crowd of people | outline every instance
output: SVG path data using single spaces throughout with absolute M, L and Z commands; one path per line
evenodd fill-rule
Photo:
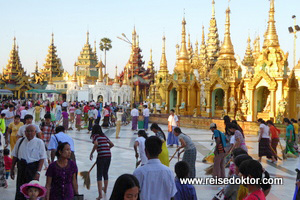
M 126 102 L 119 106 L 115 103 L 104 104 L 95 102 L 33 101 L 27 101 L 7 101 L 1 103 L 0 134 L 0 187 L 7 187 L 7 178 L 16 179 L 16 200 L 43 198 L 47 200 L 72 200 L 75 196 L 80 197 L 78 189 L 78 172 L 74 141 L 66 132 L 76 129 L 75 134 L 79 133 L 82 129 L 86 129 L 93 144 L 90 155 L 90 160 L 93 160 L 94 151 L 97 152 L 96 166 L 97 172 L 98 200 L 102 198 L 107 192 L 109 176 L 109 171 L 112 155 L 111 149 L 115 146 L 102 130 L 111 127 L 116 127 L 116 139 L 120 138 L 119 134 L 122 130 L 122 126 L 127 126 L 131 120 L 131 130 L 138 133 L 133 148 L 135 152 L 136 162 L 136 170 L 131 174 L 123 174 L 116 181 L 110 199 L 114 200 L 127 199 L 173 199 L 177 200 L 186 199 L 198 199 L 193 185 L 181 183 L 180 179 L 196 177 L 196 167 L 197 149 L 191 137 L 183 132 L 180 127 L 179 118 L 171 108 L 168 120 L 168 136 L 156 122 L 149 127 L 150 108 L 148 103 L 134 104 L 130 112 L 130 106 Z M 209 127 L 212 133 L 212 138 L 215 143 L 212 176 L 220 178 L 233 177 L 270 178 L 269 173 L 260 165 L 263 155 L 267 157 L 269 162 L 276 164 L 278 158 L 277 151 L 277 146 L 280 141 L 279 137 L 280 131 L 269 119 L 266 123 L 262 118 L 257 120 L 259 125 L 258 144 L 258 160 L 254 160 L 248 153 L 244 131 L 235 120 L 231 120 L 229 116 L 224 116 L 225 132 L 220 131 L 215 123 L 211 123 Z M 271 189 L 271 185 L 260 183 L 256 185 L 225 185 L 220 192 L 226 199 L 238 200 L 265 199 Z M 297 120 L 284 118 L 286 146 L 285 154 L 298 156 L 297 144 L 299 140 L 298 132 L 299 126 Z M 179 158 L 182 153 L 182 161 L 177 162 L 174 169 L 176 177 L 170 168 L 169 149 L 176 145 L 176 152 Z M 43 168 L 46 172 L 46 182 L 44 187 L 39 181 Z M 229 167 L 229 172 L 226 177 L 225 167 Z M 149 136 L 148 128 L 155 135 Z

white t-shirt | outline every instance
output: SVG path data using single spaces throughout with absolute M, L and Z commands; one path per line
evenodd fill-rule
M 262 138 L 270 138 L 270 137 L 269 134 L 270 136 L 269 131 L 269 127 L 268 126 L 264 124 L 260 124 L 260 128 L 262 128 L 263 129 Z
M 21 111 L 21 114 L 20 119 L 24 119 L 25 115 L 27 115 L 28 111 L 25 109 Z
M 145 117 L 149 117 L 150 113 L 148 108 L 145 108 L 143 111 L 143 116 Z
M 145 138 L 143 137 L 139 137 L 134 141 L 137 141 L 139 143 L 138 148 L 141 160 L 141 164 L 143 165 L 147 163 L 148 161 L 148 159 L 145 152 Z
M 168 119 L 168 122 L 170 122 L 172 126 L 177 126 L 177 123 L 175 123 L 179 120 L 178 119 L 177 115 L 172 116 L 171 114 Z
M 117 121 L 122 121 L 122 118 L 123 112 L 117 112 Z
M 13 117 L 15 116 L 15 112 L 13 111 L 9 111 L 9 109 L 6 113 L 5 118 L 11 118 L 9 119 L 5 119 L 6 125 L 8 125 L 15 120 L 14 119 Z
M 68 103 L 67 102 L 63 102 L 62 105 L 63 107 L 67 107 L 68 105 Z
M 131 116 L 134 117 L 135 116 L 139 116 L 139 113 L 137 109 L 135 107 L 131 112 Z
M 26 127 L 29 125 L 23 125 L 23 127 L 22 125 L 18 131 L 17 135 L 21 137 L 25 137 L 25 133 Z M 39 133 L 41 133 L 41 131 L 38 125 L 34 124 L 29 124 L 35 126 L 36 130 L 37 135 Z
M 235 142 L 235 136 L 233 134 L 230 139 L 230 144 L 234 144 Z

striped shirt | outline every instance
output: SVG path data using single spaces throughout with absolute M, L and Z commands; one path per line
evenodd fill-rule
M 98 144 L 97 149 L 98 157 L 111 157 L 111 155 L 110 146 L 108 142 L 110 141 L 106 136 L 102 136 L 97 134 L 98 135 L 95 135 L 93 139 L 95 140 L 93 141 L 97 141 Z

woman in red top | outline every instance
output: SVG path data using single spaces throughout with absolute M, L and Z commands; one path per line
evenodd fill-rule
M 277 146 L 279 142 L 279 138 L 280 130 L 277 128 L 275 126 L 271 120 L 269 120 L 266 122 L 270 129 L 271 139 L 271 146 L 273 150 L 274 150 L 276 154 L 275 158 L 277 161 Z
M 244 200 L 266 200 L 266 196 L 267 196 L 271 188 L 271 184 L 263 184 L 262 182 L 262 178 L 266 179 L 270 179 L 270 176 L 268 172 L 264 170 L 261 164 L 256 160 L 244 160 L 239 167 L 239 170 L 243 177 L 244 178 L 253 178 L 258 181 L 258 183 L 252 184 L 246 184 L 244 185 L 248 188 L 249 194 Z
M 100 125 L 96 124 L 95 124 L 92 129 L 92 133 L 91 137 L 93 140 L 94 145 L 90 155 L 90 160 L 92 160 L 94 151 L 97 150 L 98 155 L 97 158 L 97 179 L 98 191 L 99 195 L 97 199 L 98 200 L 102 198 L 102 176 L 104 180 L 104 186 L 103 190 L 105 194 L 107 192 L 108 180 L 108 172 L 111 160 L 111 152 L 110 150 L 114 145 L 105 135 L 102 130 Z

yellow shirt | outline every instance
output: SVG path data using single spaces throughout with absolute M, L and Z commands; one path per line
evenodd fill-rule
M 9 127 L 12 131 L 11 136 L 17 136 L 18 131 L 20 127 L 24 125 L 23 122 L 21 122 L 17 125 L 13 122 L 9 124 L 8 129 Z
M 40 106 L 36 106 L 35 109 L 36 112 L 40 112 L 41 108 Z
M 298 134 L 299 128 L 299 127 L 298 123 L 293 123 L 295 134 Z

